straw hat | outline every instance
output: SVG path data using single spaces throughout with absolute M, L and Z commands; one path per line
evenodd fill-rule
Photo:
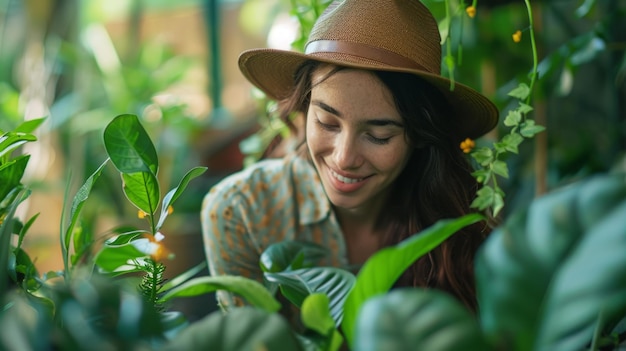
M 243 52 L 239 58 L 239 67 L 245 77 L 270 97 L 278 100 L 288 97 L 294 86 L 294 74 L 305 61 L 312 60 L 350 67 L 374 70 L 405 72 L 419 76 L 440 90 L 449 101 L 454 114 L 452 128 L 459 138 L 476 138 L 492 129 L 498 122 L 498 110 L 489 99 L 467 86 L 455 82 L 454 90 L 450 91 L 450 81 L 441 75 L 441 52 L 440 37 L 437 23 L 428 9 L 418 0 L 335 0 L 318 19 L 311 32 L 304 53 L 272 49 L 254 49 Z

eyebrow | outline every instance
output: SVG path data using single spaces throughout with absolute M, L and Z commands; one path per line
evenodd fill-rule
M 396 126 L 402 128 L 405 126 L 402 123 L 392 119 L 384 118 L 379 119 L 369 119 L 364 123 L 371 126 L 390 126 L 388 125 Z M 342 113 L 332 107 L 328 105 L 323 102 L 316 100 L 310 102 L 316 106 L 327 112 L 337 116 L 338 117 L 343 117 Z

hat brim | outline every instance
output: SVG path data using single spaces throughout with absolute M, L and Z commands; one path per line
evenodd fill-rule
M 453 118 L 454 124 L 451 128 L 459 139 L 470 138 L 475 139 L 490 131 L 497 125 L 499 113 L 495 105 L 486 97 L 468 86 L 455 82 L 453 91 L 450 80 L 439 75 L 413 69 L 395 67 L 349 55 L 333 53 L 320 53 L 313 55 L 308 55 L 297 52 L 273 49 L 251 49 L 243 52 L 239 58 L 239 66 L 242 73 L 250 82 L 272 99 L 281 100 L 288 97 L 294 88 L 294 76 L 297 70 L 301 65 L 310 60 L 361 69 L 389 71 L 410 73 L 420 77 L 431 84 L 441 92 L 449 102 L 454 114 Z

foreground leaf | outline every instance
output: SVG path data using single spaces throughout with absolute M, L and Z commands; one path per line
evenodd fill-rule
M 455 351 L 461 349 L 465 351 L 486 351 L 490 349 L 473 315 L 461 304 L 457 300 L 445 293 L 432 290 L 427 290 L 408 288 L 402 288 L 381 296 L 372 298 L 365 303 L 358 316 L 358 323 L 355 333 L 355 339 L 354 350 L 367 351 L 385 350 L 389 351 L 420 350 Z
M 285 320 L 279 315 L 251 307 L 241 307 L 232 310 L 224 315 L 220 311 L 214 312 L 201 320 L 194 323 L 179 333 L 176 337 L 166 344 L 163 350 L 167 351 L 190 350 L 206 350 L 217 351 L 248 350 L 252 351 L 261 350 L 289 350 L 298 351 L 302 349 L 298 341 Z
M 239 295 L 252 305 L 270 312 L 275 312 L 279 310 L 281 306 L 280 304 L 263 285 L 254 280 L 245 277 L 224 275 L 222 276 L 208 276 L 195 278 L 169 291 L 161 298 L 160 302 L 166 302 L 175 297 L 189 297 L 196 296 L 220 290 L 225 290 Z
M 478 214 L 471 214 L 452 220 L 442 220 L 418 234 L 412 236 L 396 246 L 384 248 L 376 253 L 367 261 L 358 274 L 355 285 L 345 301 L 342 326 L 344 334 L 350 345 L 352 345 L 354 328 L 356 323 L 357 314 L 362 304 L 371 297 L 388 291 L 405 270 L 418 259 L 439 245 L 445 240 L 464 227 L 480 221 L 485 218 Z
M 308 295 L 315 293 L 323 293 L 329 297 L 330 301 L 330 312 L 337 326 L 339 326 L 343 317 L 343 310 L 344 302 L 355 282 L 355 278 L 353 274 L 348 271 L 342 269 L 331 267 L 317 267 L 277 273 L 265 273 L 265 276 L 268 281 L 279 284 L 281 291 L 286 298 L 300 308 L 303 302 Z
M 321 245 L 312 242 L 292 241 L 283 241 L 271 245 L 260 255 L 260 265 L 263 271 L 273 273 L 288 270 L 294 270 L 309 267 L 317 262 L 322 258 L 329 254 L 329 250 Z

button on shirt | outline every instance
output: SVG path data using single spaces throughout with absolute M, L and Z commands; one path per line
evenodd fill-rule
M 260 256 L 269 245 L 283 241 L 293 240 L 314 242 L 329 249 L 331 254 L 319 266 L 349 267 L 344 238 L 318 175 L 312 164 L 307 160 L 295 155 L 290 155 L 285 158 L 262 160 L 237 173 L 229 176 L 214 186 L 204 198 L 201 214 L 202 227 L 205 250 L 211 275 L 234 275 L 247 277 L 263 282 L 263 274 L 259 264 Z M 228 306 L 235 303 L 232 296 L 224 292 L 217 293 L 220 304 Z

